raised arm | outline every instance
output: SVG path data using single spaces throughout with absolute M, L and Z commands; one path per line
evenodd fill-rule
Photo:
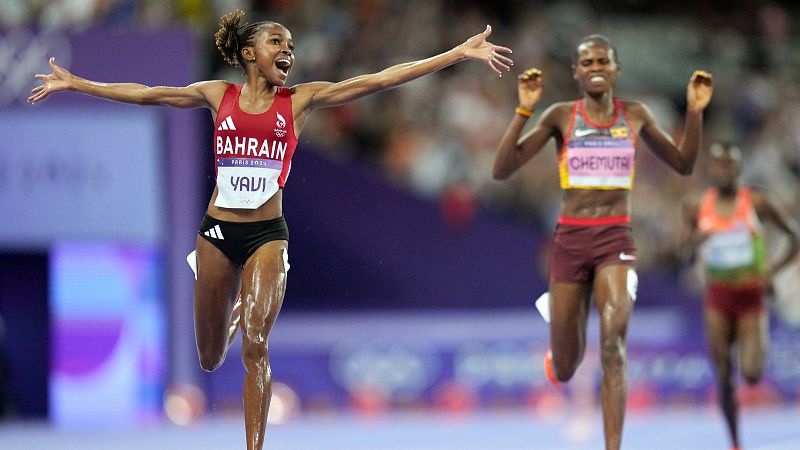
M 113 101 L 141 105 L 164 105 L 185 108 L 193 108 L 204 107 L 214 110 L 220 102 L 228 83 L 221 80 L 197 82 L 185 87 L 170 87 L 160 86 L 152 87 L 135 83 L 104 83 L 88 80 L 77 76 L 56 64 L 53 57 L 48 62 L 52 72 L 46 75 L 38 74 L 34 77 L 41 80 L 42 84 L 32 89 L 28 101 L 33 104 L 40 102 L 53 93 L 70 90 Z
M 522 130 L 531 116 L 541 97 L 543 87 L 541 70 L 531 68 L 518 77 L 518 89 L 519 105 L 498 146 L 493 169 L 493 178 L 500 180 L 507 178 L 541 150 L 550 138 L 556 134 L 564 109 L 562 104 L 553 105 L 544 112 L 535 126 L 528 134 L 520 138 Z
M 697 70 L 691 77 L 687 90 L 687 106 L 684 130 L 680 144 L 676 146 L 672 137 L 656 123 L 650 111 L 643 105 L 639 104 L 633 109 L 638 109 L 635 114 L 643 119 L 640 135 L 643 140 L 656 155 L 681 175 L 688 175 L 692 173 L 702 140 L 703 112 L 710 101 L 713 93 L 713 80 L 711 74 Z
M 797 222 L 781 207 L 764 193 L 757 191 L 753 191 L 753 198 L 754 205 L 759 216 L 763 221 L 771 223 L 784 233 L 788 239 L 789 243 L 782 256 L 771 263 L 767 269 L 767 281 L 771 281 L 772 277 L 792 261 L 797 256 L 800 249 L 800 233 Z
M 318 82 L 303 84 L 297 87 L 300 101 L 305 101 L 304 109 L 311 110 L 317 108 L 341 105 L 373 93 L 394 88 L 400 85 L 429 74 L 461 61 L 470 59 L 484 61 L 497 75 L 502 76 L 501 69 L 509 70 L 513 61 L 500 53 L 512 53 L 509 48 L 495 45 L 487 41 L 492 28 L 488 25 L 484 32 L 472 37 L 460 45 L 444 53 L 422 60 L 395 65 L 377 73 L 362 75 L 336 83 Z

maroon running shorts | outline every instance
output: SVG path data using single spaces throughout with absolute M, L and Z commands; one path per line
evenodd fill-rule
M 634 267 L 636 263 L 636 250 L 633 240 L 628 216 L 620 216 L 592 219 L 560 217 L 556 230 L 550 256 L 549 282 L 578 283 L 583 284 L 592 282 L 596 272 L 603 267 L 614 264 L 620 264 Z
M 762 312 L 764 307 L 763 288 L 760 284 L 741 287 L 738 286 L 734 287 L 710 283 L 706 290 L 705 304 L 705 308 L 716 311 L 726 317 L 733 319 L 738 319 L 749 314 L 758 314 Z

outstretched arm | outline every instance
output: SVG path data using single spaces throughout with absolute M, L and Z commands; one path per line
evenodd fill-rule
M 461 61 L 469 59 L 484 61 L 495 73 L 501 76 L 501 69 L 509 70 L 513 61 L 500 53 L 511 53 L 510 49 L 490 43 L 487 39 L 491 33 L 491 27 L 487 26 L 484 32 L 472 37 L 460 45 L 444 53 L 422 60 L 395 65 L 377 73 L 362 75 L 336 83 L 322 82 L 307 83 L 297 86 L 300 101 L 306 101 L 303 109 L 310 110 L 317 108 L 341 105 L 373 93 L 394 88 L 400 85 L 429 74 Z
M 521 132 L 541 98 L 543 86 L 542 79 L 542 74 L 539 69 L 531 68 L 518 77 L 518 89 L 519 105 L 498 146 L 493 169 L 493 178 L 499 180 L 507 178 L 517 170 L 526 162 L 538 153 L 558 129 L 563 108 L 558 104 L 552 106 L 544 112 L 535 126 L 526 136 L 520 138 Z
M 789 243 L 783 255 L 778 259 L 771 263 L 767 269 L 767 282 L 771 281 L 772 277 L 792 261 L 797 256 L 800 249 L 800 233 L 797 222 L 782 208 L 775 202 L 763 193 L 755 191 L 753 197 L 754 205 L 759 216 L 762 220 L 773 224 L 787 236 Z
M 194 83 L 185 87 L 169 87 L 161 86 L 151 87 L 134 83 L 104 83 L 88 80 L 77 76 L 56 64 L 53 57 L 48 62 L 52 72 L 48 75 L 40 74 L 35 75 L 36 79 L 42 80 L 42 84 L 32 89 L 28 101 L 33 104 L 40 102 L 53 93 L 70 90 L 109 100 L 126 103 L 142 105 L 164 105 L 185 108 L 205 107 L 214 110 L 218 105 L 227 87 L 227 81 L 206 81 Z
M 702 142 L 703 112 L 710 101 L 713 93 L 713 79 L 711 74 L 701 71 L 696 71 L 691 77 L 687 90 L 687 107 L 683 137 L 680 144 L 676 146 L 673 139 L 655 121 L 650 111 L 643 105 L 639 105 L 641 109 L 640 114 L 643 120 L 640 136 L 656 155 L 679 173 L 683 175 L 688 175 L 692 173 L 698 152 Z

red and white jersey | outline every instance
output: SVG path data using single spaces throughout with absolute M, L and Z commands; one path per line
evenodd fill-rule
M 214 137 L 216 180 L 218 191 L 215 206 L 226 208 L 256 209 L 268 201 L 279 189 L 284 187 L 291 168 L 291 160 L 297 144 L 297 139 L 294 133 L 291 93 L 288 88 L 278 87 L 271 107 L 262 114 L 250 114 L 240 110 L 238 99 L 243 86 L 234 84 L 228 87 L 219 106 L 216 118 Z

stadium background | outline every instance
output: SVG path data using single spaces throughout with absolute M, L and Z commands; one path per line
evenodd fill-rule
M 800 167 L 800 12 L 791 2 L 713 1 L 675 6 L 642 0 L 600 2 L 350 1 L 263 1 L 3 0 L 0 4 L 0 132 L 4 148 L 0 176 L 0 411 L 8 430 L 21 420 L 46 421 L 64 428 L 137 426 L 168 421 L 181 424 L 240 415 L 241 368 L 236 344 L 223 367 L 212 375 L 201 372 L 196 360 L 191 319 L 191 274 L 185 262 L 213 182 L 209 144 L 212 128 L 207 111 L 122 106 L 64 93 L 34 108 L 24 103 L 36 73 L 46 73 L 48 55 L 78 75 L 97 80 L 182 85 L 201 79 L 241 80 L 240 71 L 224 65 L 212 42 L 219 15 L 236 8 L 245 9 L 248 20 L 276 20 L 292 30 L 298 58 L 289 83 L 341 79 L 445 51 L 492 23 L 494 42 L 514 48 L 515 69 L 500 80 L 478 63 L 462 63 L 389 92 L 377 94 L 342 107 L 318 111 L 302 135 L 286 191 L 285 211 L 291 233 L 289 284 L 283 309 L 270 342 L 277 397 L 271 419 L 277 423 L 320 414 L 374 417 L 399 412 L 432 411 L 458 415 L 486 411 L 526 411 L 544 415 L 580 404 L 595 405 L 597 384 L 596 327 L 591 323 L 589 353 L 576 383 L 561 391 L 548 387 L 539 367 L 548 332 L 531 303 L 545 288 L 545 256 L 557 213 L 559 194 L 553 144 L 507 182 L 490 179 L 495 147 L 516 105 L 515 72 L 533 65 L 545 71 L 544 105 L 579 95 L 569 67 L 576 42 L 587 33 L 605 33 L 616 44 L 623 69 L 615 94 L 648 103 L 663 126 L 679 140 L 688 78 L 698 67 L 715 73 L 715 97 L 705 115 L 705 143 L 724 139 L 742 144 L 746 182 L 768 189 L 798 218 Z M 705 358 L 698 278 L 678 247 L 681 200 L 705 187 L 703 154 L 691 178 L 676 176 L 644 149 L 639 153 L 633 203 L 634 233 L 640 253 L 640 292 L 629 338 L 631 408 L 641 410 L 713 406 L 713 378 Z M 746 404 L 793 411 L 800 400 L 799 268 L 797 262 L 778 279 L 767 380 L 758 387 L 740 392 Z

